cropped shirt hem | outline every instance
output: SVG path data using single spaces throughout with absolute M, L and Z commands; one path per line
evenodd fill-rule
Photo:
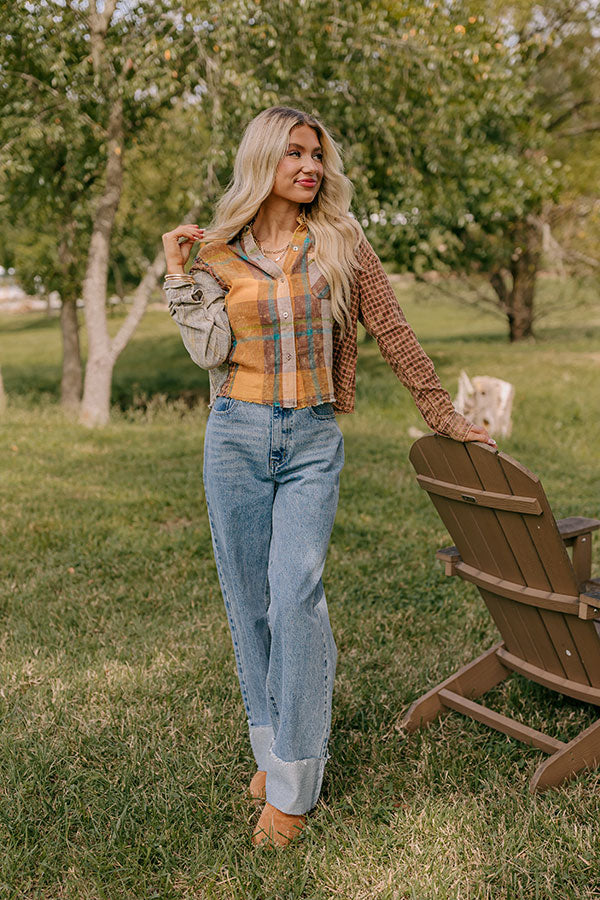
M 333 396 L 326 396 L 322 398 L 316 397 L 305 397 L 300 403 L 292 402 L 279 402 L 268 400 L 263 397 L 244 395 L 238 392 L 229 393 L 227 390 L 223 390 L 217 395 L 242 401 L 260 404 L 260 405 L 275 406 L 292 409 L 300 409 L 320 405 L 326 403 L 331 403 L 335 407 L 335 398 Z

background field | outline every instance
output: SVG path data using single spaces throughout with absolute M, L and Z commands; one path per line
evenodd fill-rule
M 433 552 L 448 540 L 428 498 L 416 487 L 408 461 L 408 426 L 424 427 L 408 394 L 385 365 L 373 342 L 361 346 L 356 414 L 339 419 L 347 447 L 341 498 L 326 571 L 327 597 L 339 652 L 330 753 L 323 793 L 303 839 L 283 853 L 257 852 L 250 848 L 249 833 L 257 815 L 242 793 L 253 771 L 227 627 L 213 562 L 200 478 L 208 380 L 188 358 L 166 312 L 151 310 L 117 366 L 114 387 L 115 410 L 109 427 L 92 433 L 69 421 L 56 406 L 60 361 L 58 322 L 42 316 L 2 317 L 1 359 L 10 405 L 0 427 L 2 509 L 0 707 L 0 898 L 269 900 L 477 898 L 539 900 L 600 897 L 600 773 L 586 774 L 561 790 L 531 798 L 527 783 L 543 754 L 454 714 L 408 739 L 398 730 L 402 712 L 415 697 L 495 641 L 495 630 L 474 588 L 443 576 Z M 399 288 L 402 305 L 452 394 L 459 370 L 507 378 L 516 385 L 514 436 L 501 446 L 541 476 L 556 515 L 600 516 L 600 316 L 556 314 L 539 327 L 536 343 L 509 346 L 502 320 L 427 296 L 431 288 Z M 489 695 L 490 705 L 567 739 L 594 719 L 594 710 L 514 677 Z M 600 573 L 599 540 L 593 566 Z

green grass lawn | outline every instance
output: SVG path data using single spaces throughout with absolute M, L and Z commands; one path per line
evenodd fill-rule
M 166 312 L 151 310 L 116 366 L 112 424 L 93 433 L 66 419 L 56 404 L 60 348 L 57 322 L 38 315 L 1 318 L 0 360 L 10 404 L 0 426 L 1 481 L 0 832 L 0 897 L 53 900 L 214 900 L 347 900 L 475 900 L 561 900 L 600 897 L 600 773 L 586 773 L 563 788 L 533 798 L 527 783 L 544 754 L 454 714 L 407 738 L 398 725 L 412 699 L 495 642 L 496 631 L 475 589 L 444 575 L 433 554 L 448 538 L 426 495 L 417 487 L 408 460 L 409 426 L 424 427 L 411 400 L 370 342 L 361 346 L 356 414 L 341 418 L 347 460 L 325 578 L 330 614 L 339 652 L 329 761 L 321 798 L 302 839 L 283 852 L 255 851 L 248 838 L 258 814 L 243 796 L 253 768 L 228 631 L 214 567 L 201 484 L 202 447 L 208 389 L 207 376 L 191 363 Z M 450 392 L 455 393 L 458 371 L 504 377 L 516 385 L 513 437 L 501 446 L 541 476 L 556 515 L 600 516 L 600 319 L 557 317 L 540 326 L 537 342 L 510 347 L 502 320 L 425 295 L 429 289 L 401 288 L 399 299 Z M 595 719 L 594 709 L 513 677 L 485 699 L 496 709 L 567 740 Z M 600 572 L 599 540 L 593 568 Z

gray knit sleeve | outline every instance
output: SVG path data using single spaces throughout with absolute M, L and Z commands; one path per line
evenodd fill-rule
M 227 378 L 229 369 L 227 359 L 232 343 L 231 330 L 225 307 L 225 289 L 206 271 L 197 271 L 178 279 L 172 278 L 165 282 L 164 289 L 168 304 L 170 314 L 178 326 L 184 345 L 193 361 L 199 366 L 209 370 L 210 396 L 209 406 L 212 407 L 214 400 Z
M 185 346 L 193 361 L 199 366 L 209 370 L 222 365 L 227 359 L 231 346 L 231 331 L 225 307 L 225 290 L 205 271 L 197 271 L 191 276 L 184 276 L 180 279 L 170 279 L 165 283 L 164 290 L 167 298 L 170 314 L 178 326 Z

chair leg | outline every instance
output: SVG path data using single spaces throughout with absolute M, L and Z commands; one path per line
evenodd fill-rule
M 574 776 L 581 770 L 585 768 L 593 768 L 600 763 L 600 719 L 547 759 L 539 766 L 530 782 L 530 791 L 535 792 L 558 786 L 563 782 Z
M 409 708 L 401 724 L 404 729 L 410 732 L 433 720 L 443 711 L 447 709 L 439 697 L 440 691 L 446 689 L 471 699 L 481 696 L 512 673 L 503 665 L 497 656 L 497 651 L 505 646 L 501 641 L 479 657 L 460 669 L 456 673 L 416 700 Z

